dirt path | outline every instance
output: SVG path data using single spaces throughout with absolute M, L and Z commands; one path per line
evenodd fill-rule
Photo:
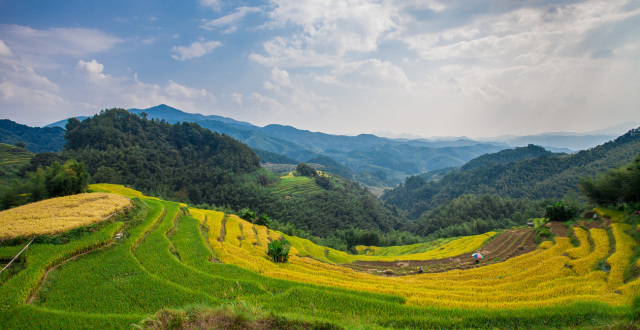
M 416 274 L 418 273 L 418 268 L 422 266 L 425 273 L 430 273 L 443 272 L 455 269 L 466 269 L 480 267 L 509 259 L 535 250 L 537 246 L 534 241 L 535 231 L 529 228 L 509 230 L 501 234 L 476 252 L 483 254 L 484 258 L 476 265 L 476 258 L 472 257 L 470 253 L 442 259 L 432 260 L 400 260 L 392 262 L 387 262 L 357 261 L 350 264 L 343 264 L 342 266 L 363 272 L 385 276 L 398 276 Z

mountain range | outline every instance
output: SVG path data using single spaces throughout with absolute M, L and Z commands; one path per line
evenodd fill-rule
M 230 136 L 243 142 L 261 154 L 263 163 L 276 162 L 281 158 L 275 156 L 282 155 L 299 162 L 306 162 L 319 156 L 326 156 L 349 168 L 353 174 L 352 178 L 370 186 L 383 187 L 394 187 L 408 176 L 445 168 L 462 166 L 470 160 L 482 155 L 533 143 L 555 152 L 571 152 L 588 148 L 608 141 L 618 136 L 607 131 L 597 134 L 555 133 L 520 137 L 512 136 L 504 136 L 493 139 L 475 140 L 463 137 L 453 138 L 420 139 L 382 137 L 370 134 L 362 134 L 355 136 L 335 135 L 298 129 L 294 127 L 274 124 L 260 127 L 242 121 L 220 116 L 188 113 L 163 104 L 145 109 L 128 109 L 133 114 L 146 114 L 149 119 L 164 120 L 169 123 L 186 122 L 194 122 L 205 128 Z M 65 127 L 66 119 L 46 126 L 54 126 Z M 81 120 L 87 117 L 76 117 Z

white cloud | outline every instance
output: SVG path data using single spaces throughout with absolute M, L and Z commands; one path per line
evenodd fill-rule
M 224 16 L 211 20 L 205 20 L 202 28 L 209 30 L 214 30 L 223 28 L 227 28 L 222 32 L 227 33 L 234 32 L 238 27 L 234 24 L 243 18 L 250 13 L 256 13 L 261 12 L 261 9 L 256 7 L 248 7 L 244 6 L 236 8 L 235 12 L 228 15 Z
M 0 39 L 0 56 L 11 56 L 12 54 L 11 49 L 6 45 L 2 39 Z
M 424 33 L 411 33 L 398 37 L 411 48 L 416 50 L 422 57 L 429 60 L 478 59 L 493 59 L 497 60 L 539 58 L 535 55 L 550 56 L 581 56 L 578 45 L 583 42 L 589 32 L 613 22 L 617 22 L 640 15 L 640 9 L 624 11 L 627 1 L 587 1 L 570 5 L 550 5 L 534 8 L 524 7 L 505 12 L 479 15 L 466 24 L 458 27 Z
M 44 30 L 37 30 L 26 26 L 10 25 L 0 25 L 0 35 L 3 35 L 4 40 L 11 48 L 15 52 L 20 54 L 61 55 L 67 55 L 80 56 L 92 53 L 104 51 L 111 48 L 116 44 L 123 41 L 119 38 L 94 29 L 78 28 L 51 28 Z
M 403 70 L 399 67 L 388 61 L 381 61 L 378 59 L 370 59 L 364 61 L 354 62 L 338 65 L 332 72 L 336 79 L 345 85 L 349 85 L 363 87 L 385 88 L 396 87 L 401 87 L 407 90 L 410 90 L 410 82 Z
M 229 97 L 234 104 L 242 106 L 243 104 L 243 95 L 239 93 L 233 93 L 229 95 Z
M 183 85 L 171 80 L 164 86 L 144 82 L 139 79 L 137 73 L 133 78 L 125 77 L 115 77 L 102 73 L 104 69 L 103 65 L 93 60 L 89 62 L 83 62 L 79 66 L 84 76 L 85 83 L 77 92 L 76 98 L 81 98 L 85 102 L 92 105 L 96 109 L 109 108 L 117 106 L 128 108 L 134 107 L 143 108 L 157 105 L 162 103 L 176 106 L 182 110 L 193 111 L 210 106 L 217 101 L 215 97 L 204 89 L 198 89 Z
M 49 114 L 68 107 L 69 103 L 60 96 L 61 92 L 60 86 L 43 76 L 38 74 L 32 67 L 25 66 L 18 62 L 6 62 L 0 61 L 0 118 L 7 118 L 22 123 L 30 123 L 41 120 Z
M 216 48 L 222 45 L 219 41 L 210 41 L 202 43 L 202 42 L 197 41 L 188 46 L 174 46 L 171 50 L 178 54 L 170 56 L 177 60 L 181 61 L 185 61 L 189 59 L 198 58 L 210 53 Z
M 268 13 L 270 20 L 264 26 L 268 28 L 283 28 L 292 26 L 294 31 L 299 31 L 287 36 L 280 36 L 263 43 L 265 55 L 259 54 L 251 54 L 250 59 L 266 65 L 284 67 L 307 66 L 319 66 L 332 64 L 349 52 L 370 52 L 378 50 L 378 44 L 386 35 L 397 27 L 396 21 L 397 13 L 390 1 L 376 1 L 359 0 L 347 2 L 336 0 L 332 1 L 290 0 L 272 0 L 274 9 Z
M 220 11 L 221 7 L 221 1 L 219 0 L 198 0 L 198 2 L 201 6 L 210 8 L 214 10 L 215 11 Z
M 101 72 L 104 70 L 104 64 L 99 63 L 94 59 L 92 61 L 88 62 L 79 59 L 76 69 L 84 72 L 89 78 L 94 80 L 97 79 L 104 79 L 108 77 Z

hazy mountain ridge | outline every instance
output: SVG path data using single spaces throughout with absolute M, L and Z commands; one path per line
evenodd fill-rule
M 51 152 L 61 151 L 64 144 L 64 129 L 57 127 L 30 127 L 26 125 L 20 124 L 7 119 L 0 119 L 0 143 L 4 143 L 14 145 L 19 142 L 23 142 L 28 150 L 35 153 L 53 151 Z
M 640 150 L 640 129 L 634 129 L 620 137 L 596 147 L 573 154 L 547 156 L 543 155 L 535 158 L 521 160 L 517 162 L 502 163 L 488 162 L 480 166 L 445 174 L 439 181 L 427 181 L 421 176 L 409 176 L 403 184 L 396 188 L 385 192 L 383 200 L 402 209 L 409 211 L 411 216 L 415 218 L 428 210 L 465 194 L 490 194 L 504 197 L 536 199 L 547 198 L 561 198 L 570 192 L 577 192 L 580 177 L 588 177 L 630 163 Z
M 464 137 L 447 137 L 428 139 L 387 138 L 369 134 L 362 134 L 355 136 L 335 135 L 298 129 L 294 127 L 275 124 L 260 127 L 244 122 L 221 116 L 187 113 L 163 104 L 158 106 L 146 109 L 130 109 L 129 111 L 137 114 L 146 113 L 147 117 L 172 123 L 181 122 L 194 122 L 213 131 L 230 136 L 243 142 L 252 148 L 285 156 L 295 160 L 305 162 L 317 156 L 328 156 L 349 168 L 365 184 L 381 187 L 389 187 L 397 185 L 407 176 L 444 168 L 461 166 L 478 156 L 499 151 L 521 144 L 535 143 L 553 151 L 571 152 L 577 147 L 587 148 L 597 142 L 609 140 L 616 136 L 606 135 L 589 135 L 574 133 L 553 133 L 522 137 L 499 137 L 497 142 L 486 139 L 475 140 Z M 65 121 L 53 123 L 61 127 Z M 377 179 L 369 180 L 373 176 Z

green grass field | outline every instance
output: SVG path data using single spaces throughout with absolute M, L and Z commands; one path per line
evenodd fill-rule
M 294 176 L 291 172 L 288 175 L 280 177 L 280 178 L 274 187 L 273 192 L 280 195 L 291 196 L 298 194 L 308 194 L 320 192 L 322 189 L 318 186 L 313 178 L 302 176 Z
M 281 235 L 260 226 L 251 227 L 240 220 L 225 220 L 227 238 L 221 237 L 220 212 L 191 209 L 179 204 L 140 196 L 139 207 L 127 218 L 107 224 L 101 230 L 65 245 L 33 245 L 26 253 L 27 267 L 0 286 L 0 329 L 46 328 L 51 329 L 85 328 L 130 329 L 133 324 L 172 324 L 176 328 L 205 314 L 192 312 L 208 310 L 211 318 L 224 314 L 241 315 L 237 320 L 271 322 L 271 327 L 368 329 L 379 328 L 554 328 L 633 326 L 633 320 L 639 316 L 640 299 L 636 297 L 634 304 L 611 304 L 592 300 L 582 301 L 578 295 L 558 305 L 512 308 L 461 308 L 416 305 L 391 290 L 385 293 L 385 283 L 399 283 L 399 290 L 408 291 L 420 278 L 416 276 L 389 278 L 361 275 L 351 270 L 333 265 L 334 259 L 330 252 L 305 240 L 290 238 L 308 257 L 299 257 L 289 264 L 274 265 L 266 258 L 264 241 Z M 482 276 L 483 268 L 475 269 L 478 279 L 465 280 L 467 272 L 457 271 L 440 275 L 457 281 L 468 290 L 487 281 L 499 281 L 501 286 L 511 286 L 509 276 L 533 283 L 544 280 L 543 274 L 530 261 L 513 259 L 513 267 L 522 267 L 525 271 L 514 275 L 500 275 L 509 269 L 499 265 L 485 267 L 498 275 Z M 216 262 L 228 258 L 244 258 L 243 254 L 258 261 L 256 272 L 232 263 Z M 416 253 L 440 247 L 452 242 L 436 242 L 429 246 L 395 247 L 397 254 Z M 350 283 L 348 277 L 360 278 L 352 287 L 319 284 L 322 274 L 329 271 L 326 283 L 339 282 Z M 556 295 L 546 287 L 572 278 L 553 277 L 540 283 L 543 294 Z M 0 259 L 12 258 L 23 246 L 0 246 Z M 632 227 L 618 227 L 613 237 L 615 242 L 630 239 L 624 232 Z M 532 252 L 532 256 L 553 255 L 560 245 L 548 249 Z M 292 280 L 277 277 L 280 272 L 301 275 Z M 560 255 L 543 262 L 550 265 L 564 257 Z M 529 284 L 525 291 L 534 294 L 536 285 Z M 586 284 L 591 282 L 588 276 L 575 278 Z M 635 242 L 625 242 L 625 254 Z M 454 283 L 449 287 L 441 290 L 457 290 Z M 570 271 L 560 265 L 559 272 L 566 273 Z M 388 248 L 384 253 L 388 258 L 393 252 Z M 93 190 L 110 190 L 102 185 Z M 557 292 L 562 297 L 573 293 Z M 592 277 L 606 276 L 599 272 Z M 583 238 L 583 244 L 592 244 Z
M 0 142 L 0 186 L 9 184 L 13 179 L 19 179 L 16 174 L 22 166 L 28 164 L 34 154 L 27 150 L 6 144 Z

